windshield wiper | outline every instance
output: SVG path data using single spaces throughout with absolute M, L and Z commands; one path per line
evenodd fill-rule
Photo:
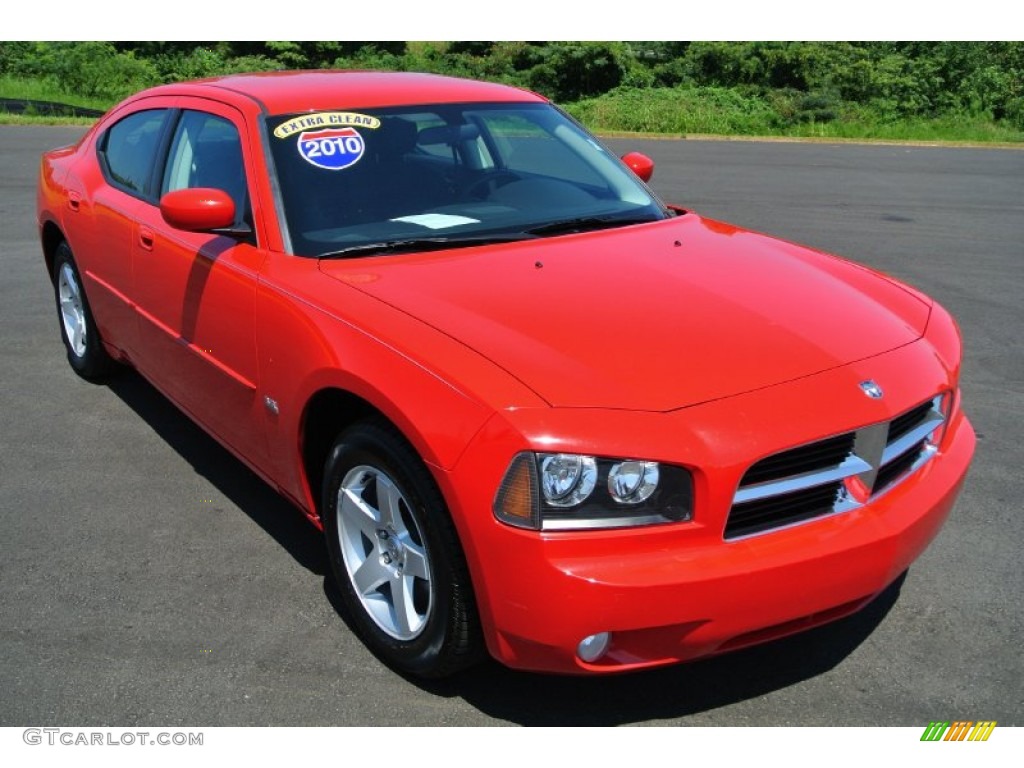
M 325 259 L 346 258 L 378 254 L 391 254 L 450 249 L 500 243 L 520 241 L 526 239 L 532 239 L 530 233 L 517 233 L 454 237 L 439 237 L 399 239 L 358 244 L 320 254 L 316 258 Z
M 660 219 L 644 216 L 646 217 L 581 217 L 557 221 L 526 230 L 528 234 L 537 236 L 563 234 L 589 231 L 652 222 Z

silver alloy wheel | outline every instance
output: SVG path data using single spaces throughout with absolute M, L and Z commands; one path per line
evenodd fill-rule
M 73 353 L 78 357 L 84 356 L 86 351 L 86 320 L 81 290 L 72 267 L 69 263 L 63 263 L 59 271 L 58 286 L 60 308 L 65 335 Z
M 360 465 L 347 472 L 338 491 L 337 514 L 339 544 L 348 578 L 367 613 L 381 630 L 396 640 L 407 641 L 418 637 L 426 626 L 433 604 L 430 566 L 419 521 L 414 511 L 400 490 L 387 474 L 375 467 Z

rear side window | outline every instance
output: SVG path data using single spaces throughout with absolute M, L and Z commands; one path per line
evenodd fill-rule
M 148 183 L 151 176 L 167 111 L 162 109 L 138 112 L 128 116 L 111 127 L 105 135 L 101 151 L 107 173 L 112 182 L 126 191 L 141 196 L 146 196 Z

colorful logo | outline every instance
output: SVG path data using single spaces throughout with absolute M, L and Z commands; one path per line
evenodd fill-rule
M 879 399 L 883 397 L 884 393 L 880 386 L 874 380 L 867 380 L 859 383 L 859 385 L 865 395 L 873 399 Z
M 362 136 L 352 127 L 339 128 L 302 132 L 298 138 L 299 152 L 306 161 L 318 167 L 330 170 L 341 170 L 352 166 L 362 158 L 365 150 L 365 143 Z
M 920 741 L 987 741 L 996 726 L 996 721 L 980 721 L 976 723 L 972 721 L 931 721 L 921 737 Z

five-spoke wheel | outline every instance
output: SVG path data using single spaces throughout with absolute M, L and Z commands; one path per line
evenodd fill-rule
M 433 478 L 412 447 L 387 421 L 374 419 L 353 424 L 338 436 L 325 463 L 322 514 L 331 565 L 342 597 L 361 636 L 371 649 L 396 668 L 423 677 L 442 677 L 470 664 L 480 657 L 483 647 L 467 564 L 444 500 Z
M 397 640 L 412 640 L 424 630 L 432 605 L 431 576 L 422 533 L 413 508 L 392 479 L 378 468 L 361 465 L 348 470 L 339 489 L 337 503 L 339 543 L 347 574 L 363 607 L 380 629 Z
M 65 336 L 73 354 L 79 357 L 85 355 L 87 332 L 83 300 L 80 286 L 76 275 L 70 263 L 64 262 L 58 271 L 57 284 L 58 300 Z
M 62 339 L 67 350 L 67 358 L 72 368 L 80 375 L 88 379 L 99 379 L 109 372 L 113 362 L 104 348 L 91 313 L 80 276 L 70 248 L 66 242 L 62 242 L 55 248 L 53 266 L 53 281 Z

